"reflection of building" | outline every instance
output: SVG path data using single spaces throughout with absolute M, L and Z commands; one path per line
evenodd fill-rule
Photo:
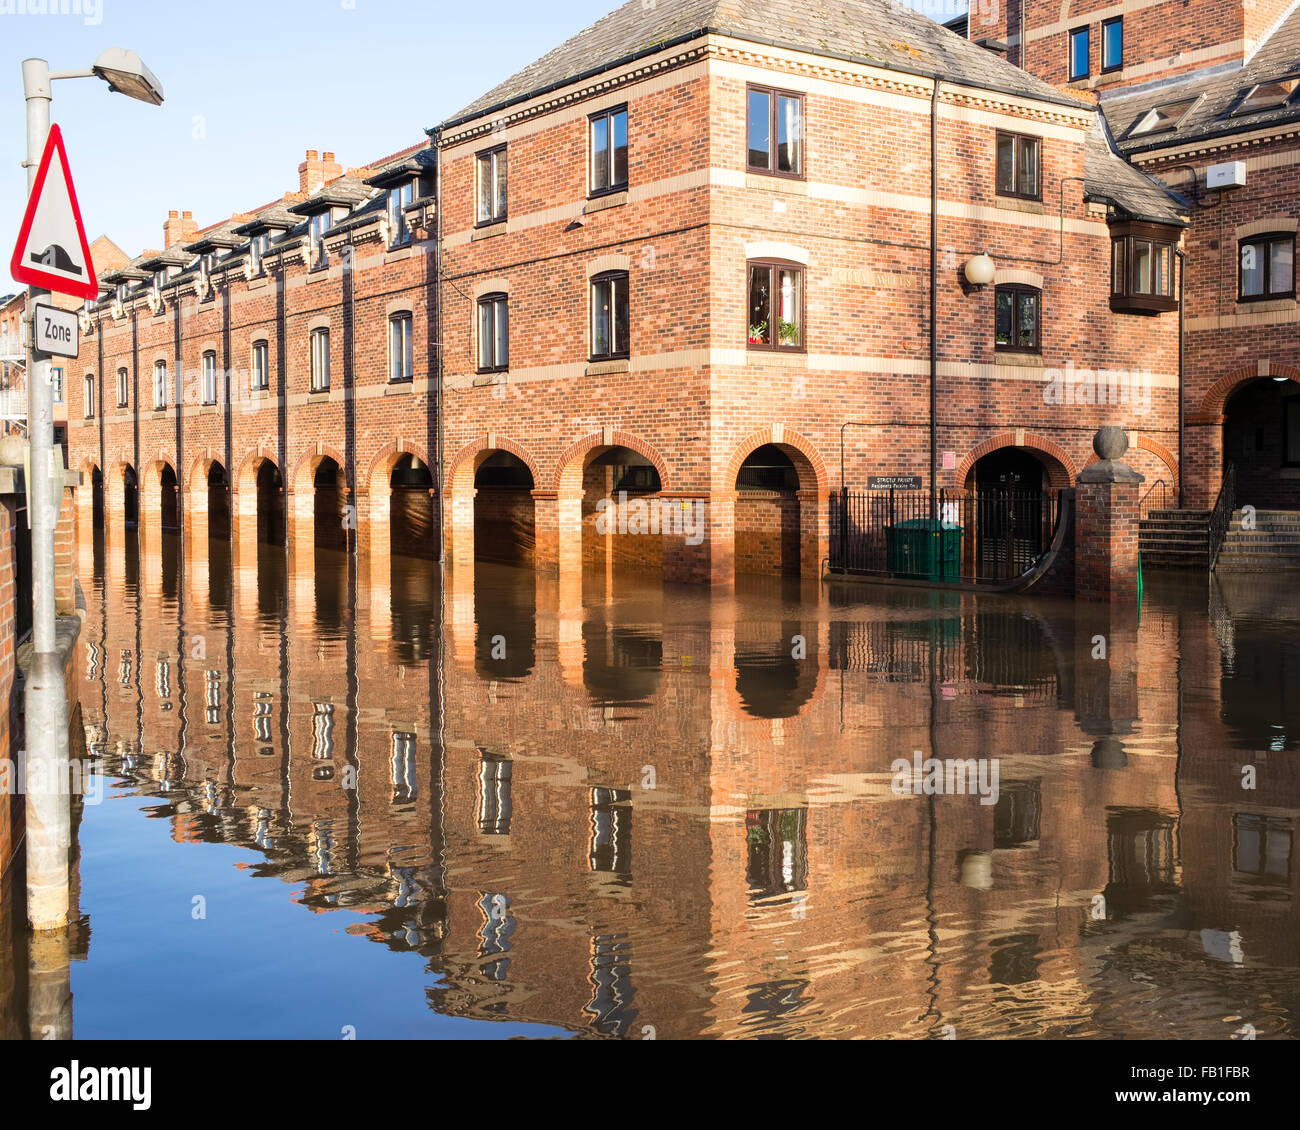
M 1065 1034 L 1124 1030 L 1125 969 L 1143 969 L 1178 1034 L 1216 1034 L 1218 1022 L 1175 1004 L 1187 976 L 1208 984 L 1228 1015 L 1252 1015 L 1266 990 L 1292 1005 L 1267 965 L 1284 966 L 1295 915 L 1292 821 L 1300 804 L 1275 753 L 1271 767 L 1221 709 L 1227 659 L 1247 670 L 1270 645 L 1247 615 L 1207 617 L 1155 590 L 1139 624 L 1111 621 L 1109 657 L 1092 659 L 1098 611 L 913 592 L 893 593 L 876 605 L 790 607 L 761 589 L 724 602 L 589 576 L 583 605 L 532 573 L 481 566 L 473 589 L 448 588 L 444 637 L 438 638 L 437 568 L 394 558 L 390 571 L 353 572 L 346 557 L 234 571 L 220 548 L 181 567 L 170 540 L 136 558 L 134 541 L 102 547 L 83 640 L 82 714 L 114 765 L 159 799 L 179 841 L 238 843 L 262 856 L 253 874 L 294 884 L 313 913 L 348 908 L 365 916 L 356 934 L 429 960 L 431 1007 L 463 1017 L 547 1024 L 606 1038 L 851 1034 L 908 1037 Z M 947 758 L 999 758 L 1001 787 L 995 805 L 971 795 L 895 795 L 890 763 L 917 750 Z M 1242 758 L 1282 775 L 1242 801 Z M 1263 719 L 1284 717 L 1286 698 L 1265 684 L 1255 706 Z M 1123 764 L 1097 764 L 1092 750 L 1103 730 L 1123 751 Z M 1234 964 L 1242 980 L 1218 981 L 1205 961 Z

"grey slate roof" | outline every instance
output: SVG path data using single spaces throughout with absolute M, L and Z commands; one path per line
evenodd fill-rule
M 895 0 L 658 0 L 649 6 L 641 0 L 630 0 L 486 93 L 444 123 L 447 127 L 613 67 L 620 63 L 713 32 L 752 42 L 775 45 L 917 75 L 934 76 L 980 88 L 1074 106 L 1078 101 Z
M 1156 148 L 1300 120 L 1300 99 L 1287 105 L 1246 115 L 1229 116 L 1243 93 L 1255 84 L 1300 73 L 1300 8 L 1295 9 L 1242 67 L 1218 68 L 1174 82 L 1148 85 L 1132 94 L 1122 91 L 1103 97 L 1102 107 L 1120 150 L 1129 155 Z M 1166 104 L 1203 95 L 1174 130 L 1129 136 L 1129 132 L 1149 110 Z
M 309 216 L 330 206 L 338 205 L 352 207 L 367 200 L 372 190 L 363 182 L 352 176 L 346 175 L 337 178 L 324 186 L 305 200 L 289 206 L 287 210 L 297 216 Z
M 1132 219 L 1185 226 L 1184 216 L 1188 207 L 1187 202 L 1129 163 L 1113 149 L 1104 124 L 1100 120 L 1088 130 L 1085 146 L 1085 195 L 1090 199 L 1100 200 L 1112 205 Z
M 251 236 L 266 231 L 290 229 L 300 223 L 300 217 L 289 211 L 283 203 L 278 202 L 256 211 L 252 219 L 236 226 L 231 229 L 233 234 L 241 236 Z

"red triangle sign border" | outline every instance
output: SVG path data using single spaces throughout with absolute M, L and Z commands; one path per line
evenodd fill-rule
M 85 299 L 95 299 L 98 294 L 98 284 L 73 182 L 71 176 L 59 125 L 53 124 L 50 128 L 46 143 L 27 205 L 10 265 L 11 275 L 18 282 Z M 80 284 L 61 276 L 51 274 L 22 262 L 23 255 L 52 160 L 57 153 L 67 190 L 81 250 L 88 274 L 88 281 Z

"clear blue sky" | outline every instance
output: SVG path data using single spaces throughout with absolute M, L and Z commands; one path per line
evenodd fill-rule
M 52 120 L 61 124 L 89 238 L 106 233 L 129 254 L 161 245 L 161 225 L 169 209 L 192 210 L 201 227 L 265 203 L 296 187 L 297 167 L 306 148 L 334 151 L 344 166 L 357 166 L 421 140 L 424 131 L 617 5 L 617 0 L 506 0 L 448 3 L 443 0 L 226 0 L 219 4 L 174 0 L 0 0 L 0 73 L 3 173 L 0 177 L 0 237 L 6 267 L 0 293 L 15 289 L 6 272 L 26 196 L 20 60 L 44 56 L 54 70 L 86 67 L 105 46 L 134 48 L 163 84 L 166 100 L 160 109 L 113 94 L 96 79 L 63 80 L 53 85 Z M 956 0 L 912 0 L 920 10 L 945 19 Z M 29 7 L 60 7 L 69 7 L 70 15 L 18 12 Z M 492 49 L 483 48 L 485 21 Z

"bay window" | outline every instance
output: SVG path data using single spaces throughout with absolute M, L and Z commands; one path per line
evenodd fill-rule
M 1138 313 L 1157 313 L 1176 309 L 1175 250 L 1179 236 L 1177 229 L 1164 225 L 1136 222 L 1112 224 L 1111 295 L 1111 310 Z

